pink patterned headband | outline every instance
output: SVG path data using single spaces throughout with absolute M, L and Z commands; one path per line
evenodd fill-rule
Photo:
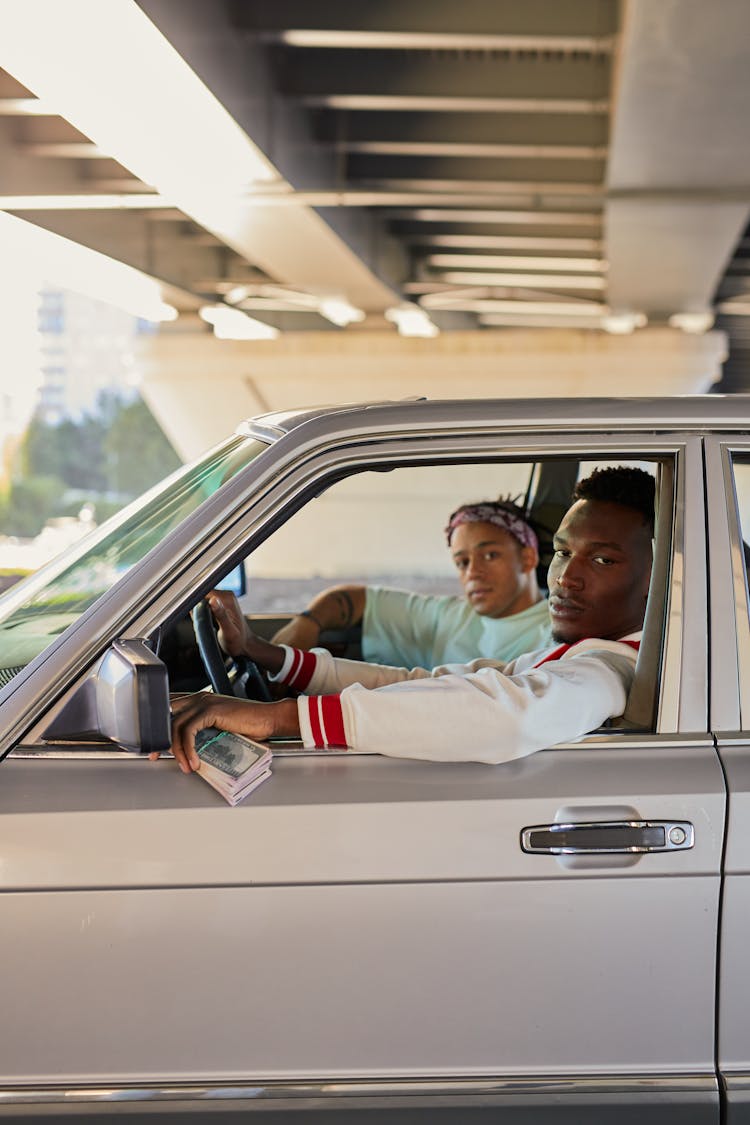
M 536 535 L 528 523 L 501 504 L 486 502 L 477 504 L 462 506 L 453 513 L 445 530 L 447 541 L 449 547 L 455 529 L 462 524 L 470 522 L 488 522 L 508 531 L 523 546 L 531 547 L 538 551 L 538 541 Z

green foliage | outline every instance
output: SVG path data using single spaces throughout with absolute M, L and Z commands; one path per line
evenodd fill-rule
M 77 513 L 85 501 L 93 505 L 97 522 L 101 522 L 180 465 L 179 459 L 143 400 L 124 401 L 111 393 L 103 393 L 98 399 L 95 411 L 78 419 L 66 418 L 54 426 L 36 417 L 32 420 L 21 444 L 12 481 L 5 496 L 0 496 L 0 534 L 30 537 L 37 535 L 49 518 Z
M 63 482 L 56 476 L 33 476 L 14 480 L 8 494 L 0 500 L 0 528 L 5 534 L 23 537 L 32 537 L 40 531 L 46 521 L 61 505 L 65 490 Z
M 101 418 L 85 414 L 80 421 L 66 418 L 56 425 L 50 425 L 36 418 L 30 423 L 21 448 L 22 467 L 26 476 L 49 475 L 57 476 L 70 488 L 99 492 L 108 491 L 105 456 L 103 446 L 106 435 L 106 426 Z
M 180 461 L 143 400 L 138 399 L 121 407 L 113 418 L 102 444 L 106 459 L 110 487 L 113 491 L 126 493 L 133 497 L 138 496 L 149 487 L 173 471 L 180 465 Z

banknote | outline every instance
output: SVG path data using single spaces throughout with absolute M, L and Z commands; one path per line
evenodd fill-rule
M 267 746 L 233 733 L 207 727 L 196 735 L 195 746 L 200 762 L 197 773 L 224 797 L 230 805 L 235 805 L 270 776 L 271 751 Z
M 201 761 L 220 770 L 223 774 L 234 779 L 238 778 L 264 758 L 270 755 L 268 747 L 239 735 L 211 727 L 198 732 L 195 739 L 196 751 Z

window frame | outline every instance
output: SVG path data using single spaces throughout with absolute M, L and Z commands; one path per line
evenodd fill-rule
M 216 520 L 209 550 L 179 560 L 180 583 L 148 588 L 149 594 L 134 612 L 122 636 L 149 636 L 180 615 L 212 586 L 218 575 L 234 566 L 315 494 L 339 476 L 374 468 L 379 462 L 400 465 L 456 463 L 478 461 L 541 461 L 555 458 L 626 461 L 650 459 L 674 465 L 674 484 L 664 486 L 661 506 L 663 528 L 672 520 L 663 560 L 666 603 L 663 615 L 652 613 L 648 634 L 662 641 L 656 661 L 651 660 L 651 673 L 656 672 L 654 725 L 649 729 L 590 733 L 581 741 L 610 739 L 622 746 L 676 735 L 681 729 L 698 733 L 706 730 L 706 695 L 694 685 L 705 679 L 706 653 L 683 644 L 683 629 L 687 607 L 685 597 L 685 553 L 702 547 L 703 518 L 684 517 L 686 495 L 695 495 L 696 479 L 702 496 L 700 439 L 680 433 L 655 434 L 638 431 L 621 434 L 563 433 L 513 434 L 495 430 L 480 434 L 448 434 L 428 431 L 407 436 L 365 435 L 343 448 L 331 446 L 289 457 L 264 490 L 251 492 L 239 509 L 228 503 L 224 527 Z M 30 728 L 21 745 L 40 745 L 41 733 L 80 682 L 80 675 Z M 697 560 L 690 570 L 693 602 L 701 597 L 701 575 Z M 664 504 L 670 488 L 670 504 Z M 148 578 L 148 565 L 141 572 Z

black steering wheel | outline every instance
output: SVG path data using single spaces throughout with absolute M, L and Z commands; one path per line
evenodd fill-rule
M 256 664 L 247 657 L 232 657 L 231 661 L 235 669 L 235 676 L 230 679 L 226 663 L 226 658 L 219 644 L 213 616 L 207 601 L 202 600 L 191 610 L 191 618 L 200 655 L 214 693 L 264 702 L 272 702 L 267 681 Z

